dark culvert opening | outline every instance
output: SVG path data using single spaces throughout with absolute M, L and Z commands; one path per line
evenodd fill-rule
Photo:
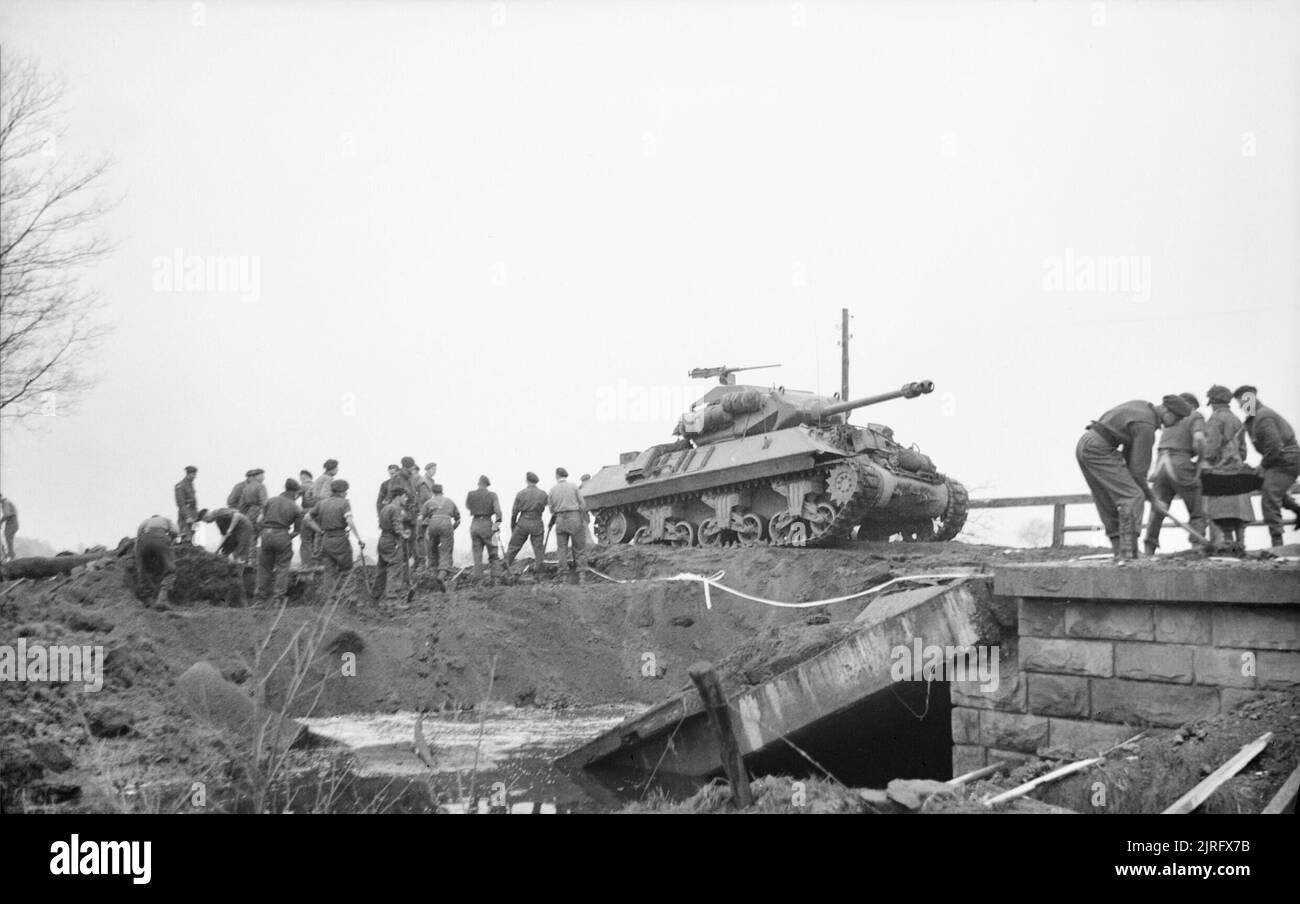
M 894 778 L 926 778 L 944 781 L 952 777 L 951 705 L 948 682 L 899 682 L 789 737 L 791 742 L 847 786 L 882 788 Z M 821 776 L 821 772 L 788 744 L 779 741 L 746 760 L 751 775 Z

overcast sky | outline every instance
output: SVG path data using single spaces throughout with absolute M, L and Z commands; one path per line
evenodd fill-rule
M 1072 450 L 1085 423 L 1119 401 L 1254 382 L 1263 401 L 1300 424 L 1297 171 L 1300 106 L 1300 6 L 1292 2 L 990 3 L 647 2 L 413 3 L 64 2 L 0 2 L 4 52 L 31 57 L 67 85 L 61 155 L 112 155 L 108 193 L 122 198 L 104 224 L 117 249 L 90 274 L 115 330 L 97 355 L 98 384 L 74 413 L 4 427 L 0 487 L 18 505 L 24 533 L 64 546 L 114 542 L 155 511 L 174 516 L 172 485 L 197 464 L 200 505 L 216 506 L 248 467 L 266 468 L 269 487 L 335 456 L 366 518 L 386 465 L 405 455 L 431 461 L 458 502 L 484 472 L 508 502 L 527 471 L 594 471 L 626 451 L 664 441 L 694 392 L 685 374 L 692 366 L 783 363 L 762 379 L 829 393 L 839 388 L 838 310 L 853 310 L 852 393 L 864 395 L 931 378 L 937 392 L 854 415 L 890 424 L 979 496 L 1084 492 Z M 175 256 L 243 260 L 243 289 L 167 280 Z M 1016 524 L 1051 512 L 1019 510 L 998 531 L 1009 543 Z

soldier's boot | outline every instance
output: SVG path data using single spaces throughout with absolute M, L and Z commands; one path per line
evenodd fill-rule
M 1152 557 L 1156 556 L 1158 548 L 1158 544 L 1148 539 L 1144 542 L 1143 547 L 1146 557 Z
M 173 573 L 165 576 L 161 581 L 158 594 L 153 604 L 153 608 L 161 610 L 167 610 L 171 608 L 172 596 L 175 580 L 175 574 Z
M 1111 537 L 1110 541 L 1112 549 L 1113 560 L 1118 561 L 1122 559 L 1120 541 L 1119 537 Z
M 1276 532 L 1270 531 L 1270 539 L 1272 547 L 1279 547 L 1284 545 L 1283 538 L 1281 531 L 1280 530 Z

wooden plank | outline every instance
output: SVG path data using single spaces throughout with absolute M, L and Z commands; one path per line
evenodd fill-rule
M 1277 793 L 1261 812 L 1261 814 L 1293 814 L 1296 810 L 1297 795 L 1300 794 L 1300 766 L 1297 766 Z
M 956 787 L 985 777 L 1008 768 L 1008 763 L 1003 761 L 997 762 L 954 778 L 945 783 L 951 786 Z
M 1037 787 L 1053 782 L 1068 775 L 1084 770 L 1102 761 L 1103 757 L 1094 757 L 1065 765 L 1005 792 L 985 798 L 982 802 L 987 808 L 1024 796 Z
M 1224 783 L 1238 773 L 1266 747 L 1273 737 L 1273 732 L 1267 732 L 1259 738 L 1242 747 L 1240 751 L 1171 805 L 1162 813 L 1175 815 L 1190 813 L 1198 807 Z
M 722 765 L 731 787 L 735 804 L 742 809 L 752 806 L 753 798 L 739 744 L 732 725 L 726 698 L 714 668 L 709 662 L 697 662 L 688 669 L 688 674 L 695 685 L 705 706 L 709 721 L 718 742 Z
M 1064 547 L 1064 534 L 1066 530 L 1065 517 L 1065 505 L 1057 503 L 1053 508 L 1052 548 L 1058 549 Z
M 1008 497 L 972 500 L 968 504 L 968 508 L 1005 508 L 1047 506 L 1078 504 L 1089 504 L 1094 502 L 1090 494 L 1074 494 L 1072 495 L 1036 496 L 1026 497 Z

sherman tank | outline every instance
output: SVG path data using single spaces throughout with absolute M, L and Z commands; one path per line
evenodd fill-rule
M 695 369 L 690 376 L 720 376 L 720 382 L 693 404 L 677 423 L 674 441 L 621 455 L 619 464 L 604 467 L 581 486 L 600 544 L 625 543 L 718 546 L 732 544 L 825 547 L 856 539 L 950 540 L 959 534 L 966 520 L 968 496 L 963 485 L 939 472 L 929 457 L 897 441 L 891 428 L 880 424 L 854 425 L 847 422 L 852 411 L 896 399 L 913 399 L 934 391 L 932 381 L 909 382 L 897 390 L 850 400 L 775 387 L 735 384 L 733 374 L 746 368 Z

